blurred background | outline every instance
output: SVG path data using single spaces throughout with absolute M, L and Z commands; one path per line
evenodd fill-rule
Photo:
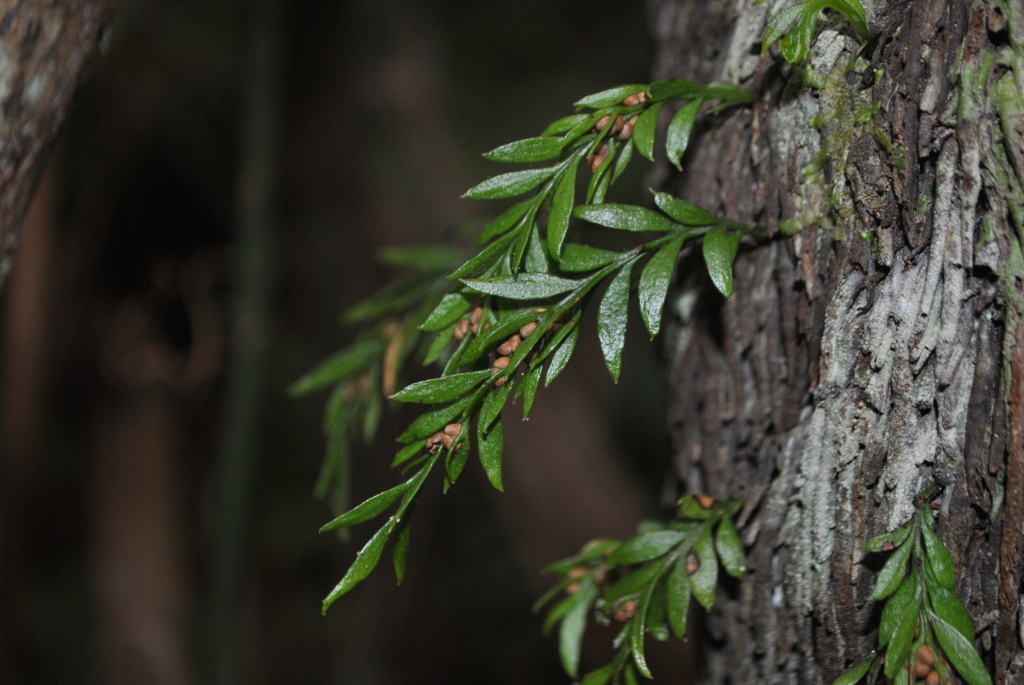
M 511 4 L 454 0 L 124 0 L 32 205 L 12 274 L 2 295 L 2 518 L 0 534 L 0 675 L 8 683 L 565 683 L 554 637 L 545 638 L 530 605 L 548 584 L 538 570 L 597 536 L 627 537 L 642 518 L 664 516 L 661 501 L 673 499 L 660 352 L 633 329 L 620 385 L 613 385 L 601 361 L 591 320 L 570 369 L 538 397 L 530 422 L 507 419 L 505 494 L 495 493 L 473 466 L 446 497 L 432 481 L 414 519 L 409 571 L 399 588 L 388 563 L 321 618 L 320 605 L 375 526 L 358 526 L 348 542 L 316 531 L 333 513 L 311 495 L 324 448 L 320 425 L 323 396 L 290 400 L 284 387 L 357 334 L 339 323 L 339 314 L 399 274 L 372 258 L 380 247 L 431 242 L 471 245 L 464 226 L 493 216 L 502 208 L 458 198 L 466 188 L 504 169 L 479 155 L 503 143 L 537 134 L 582 95 L 623 83 L 646 81 L 652 54 L 643 3 L 602 0 L 524 0 Z M 375 444 L 354 448 L 354 502 L 399 482 L 388 466 L 411 412 L 388 411 Z M 687 657 L 679 642 L 652 646 L 658 682 L 676 682 Z M 610 659 L 612 630 L 590 630 L 582 665 L 589 670 Z M 644 165 L 637 161 L 609 198 L 644 203 Z

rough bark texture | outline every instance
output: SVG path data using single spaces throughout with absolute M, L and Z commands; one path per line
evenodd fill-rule
M 678 474 L 686 491 L 746 500 L 738 522 L 749 551 L 746 577 L 723 595 L 707 621 L 704 683 L 827 683 L 874 648 L 880 607 L 869 599 L 882 559 L 863 553 L 864 540 L 903 523 L 913 512 L 913 496 L 935 479 L 945 486 L 938 529 L 958 568 L 958 593 L 975 621 L 980 651 L 998 683 L 1024 683 L 1024 652 L 1019 619 L 1024 478 L 1024 262 L 1021 250 L 1024 167 L 1024 4 L 1019 0 L 873 0 L 865 3 L 873 39 L 862 51 L 849 24 L 833 15 L 823 22 L 805 73 L 789 69 L 777 56 L 760 57 L 760 37 L 766 20 L 790 0 L 751 7 L 751 0 L 651 0 L 649 4 L 658 47 L 655 76 L 739 82 L 758 93 L 754 106 L 705 117 L 684 166 L 700 173 L 671 174 L 665 165 L 657 182 L 678 195 L 771 230 L 774 238 L 741 249 L 732 301 L 717 299 L 703 276 L 682 282 L 675 297 L 677 322 L 670 344 L 674 398 L 670 416 Z M 779 226 L 803 231 L 786 238 Z
M 6 278 L 22 221 L 52 145 L 65 118 L 71 98 L 109 20 L 113 0 L 0 0 L 0 289 Z

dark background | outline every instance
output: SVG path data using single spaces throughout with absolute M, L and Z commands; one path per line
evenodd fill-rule
M 647 77 L 651 55 L 642 3 L 601 0 L 529 0 L 514 3 L 408 0 L 281 0 L 270 34 L 255 30 L 256 2 L 124 1 L 37 195 L 3 300 L 3 476 L 9 487 L 2 532 L 2 677 L 11 683 L 565 683 L 554 638 L 544 638 L 530 605 L 548 583 L 537 571 L 597 536 L 627 536 L 643 516 L 658 516 L 669 455 L 658 348 L 632 330 L 621 384 L 613 385 L 600 360 L 592 323 L 584 328 L 580 350 L 559 383 L 539 395 L 531 422 L 508 425 L 505 494 L 492 491 L 473 467 L 447 496 L 432 482 L 414 520 L 409 573 L 398 589 L 388 563 L 322 618 L 319 603 L 342 575 L 373 526 L 358 527 L 349 542 L 316 531 L 332 513 L 311 495 L 323 450 L 320 423 L 322 397 L 290 400 L 283 389 L 318 360 L 351 341 L 355 332 L 338 324 L 338 314 L 398 274 L 372 259 L 381 246 L 438 241 L 470 245 L 460 226 L 495 215 L 495 207 L 458 198 L 467 187 L 505 168 L 481 159 L 480 152 L 539 132 L 584 94 Z M 220 474 L 233 346 L 227 323 L 238 283 L 239 179 L 248 141 L 242 122 L 252 118 L 245 83 L 252 77 L 277 116 L 268 141 L 275 155 L 267 198 L 272 236 L 269 266 L 257 275 L 271 291 L 269 347 L 262 371 L 252 449 L 246 462 L 248 515 L 236 536 L 244 562 L 231 579 L 238 601 L 226 611 L 211 591 L 222 513 Z M 388 412 L 375 444 L 354 450 L 354 499 L 358 501 L 398 482 L 387 465 L 410 412 Z M 681 643 L 652 647 L 659 682 L 680 682 Z M 644 203 L 643 164 L 636 161 L 609 198 Z M 610 658 L 611 631 L 592 631 L 582 664 L 588 671 Z M 270 74 L 252 74 L 252 42 L 280 43 Z M 216 625 L 229 626 L 225 643 L 212 638 Z

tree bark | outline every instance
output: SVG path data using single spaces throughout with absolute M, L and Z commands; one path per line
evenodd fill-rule
M 977 626 L 980 653 L 998 683 L 1024 683 L 1023 631 L 1019 619 L 1024 511 L 1024 252 L 1024 4 L 1019 0 L 866 0 L 872 39 L 862 50 L 846 20 L 827 14 L 804 70 L 788 68 L 776 53 L 760 57 L 760 39 L 767 19 L 790 0 L 751 6 L 751 0 L 649 0 L 657 51 L 654 77 L 741 82 L 757 94 L 754 106 L 704 116 L 682 174 L 661 165 L 655 183 L 682 197 L 770 231 L 772 238 L 744 246 L 736 264 L 736 296 L 722 301 L 704 275 L 681 279 L 674 299 L 676 322 L 668 343 L 674 397 L 670 414 L 677 472 L 685 491 L 746 500 L 738 521 L 748 552 L 746 577 L 723 593 L 706 623 L 703 683 L 828 683 L 877 646 L 878 604 L 869 600 L 881 559 L 863 552 L 866 539 L 902 524 L 913 512 L 913 495 L 935 480 L 945 486 L 937 529 L 957 564 L 957 591 Z
M 0 0 L 0 290 L 10 269 L 12 255 L 29 202 L 44 168 L 49 152 L 66 116 L 72 96 L 109 21 L 114 0 Z

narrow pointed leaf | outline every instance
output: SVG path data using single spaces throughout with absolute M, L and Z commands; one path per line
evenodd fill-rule
M 498 199 L 514 197 L 530 191 L 554 175 L 557 169 L 553 168 L 535 169 L 512 172 L 490 178 L 467 191 L 463 197 L 473 199 Z
M 630 138 L 623 146 L 617 157 L 610 181 L 612 182 L 616 181 L 626 169 L 632 157 L 635 147 L 635 138 Z M 601 196 L 603 201 L 603 193 Z
M 667 598 L 667 613 L 670 626 L 676 637 L 682 638 L 686 631 L 686 622 L 691 592 L 689 578 L 686 567 L 686 561 L 684 557 L 676 562 L 668 577 L 666 586 Z
M 697 555 L 700 563 L 699 567 L 690 577 L 690 582 L 692 594 L 705 609 L 710 611 L 715 601 L 718 567 L 714 544 L 709 526 L 696 542 L 693 548 Z M 681 563 L 685 563 L 684 559 Z
M 935 614 L 951 625 L 963 635 L 973 645 L 976 636 L 973 621 L 965 608 L 956 595 L 944 588 L 932 588 L 928 589 L 931 606 Z
M 478 431 L 478 450 L 481 463 L 492 486 L 499 491 L 503 491 L 502 477 L 503 431 L 503 425 L 500 417 L 488 432 Z
M 618 253 L 582 244 L 568 243 L 564 245 L 564 250 L 559 267 L 565 272 L 584 272 L 596 270 L 614 262 L 620 256 Z
M 567 673 L 575 679 L 578 675 L 578 669 L 583 636 L 586 628 L 587 615 L 597 593 L 593 577 L 588 575 L 582 580 L 580 589 L 576 593 L 580 598 L 562 621 L 559 633 L 559 650 L 562 663 Z
M 560 118 L 551 124 L 543 131 L 542 136 L 552 136 L 568 132 L 583 121 L 590 117 L 586 114 L 576 114 Z
M 631 629 L 630 644 L 635 665 L 642 675 L 649 679 L 653 678 L 645 659 L 644 648 L 644 635 L 645 623 L 653 590 L 653 586 L 647 589 L 641 600 Z
M 560 155 L 562 148 L 561 140 L 557 138 L 542 136 L 509 143 L 484 154 L 484 157 L 492 161 L 518 163 L 528 163 L 544 161 Z
M 781 11 L 770 19 L 764 31 L 762 45 L 762 54 L 766 54 L 772 46 L 788 32 L 792 26 L 798 19 L 805 8 L 802 4 L 796 4 Z
M 905 579 L 894 594 L 887 601 L 880 620 L 878 641 L 880 647 L 886 646 L 892 639 L 903 615 L 908 611 L 912 604 L 920 602 L 918 576 L 916 571 Z
M 955 576 L 952 559 L 949 552 L 931 528 L 923 525 L 922 530 L 927 562 L 932 573 L 941 586 L 948 590 L 955 590 Z
M 371 573 L 378 563 L 386 541 L 392 529 L 393 525 L 389 523 L 384 526 L 371 538 L 357 555 L 356 559 L 340 582 L 323 601 L 322 612 L 326 614 L 327 609 L 339 598 L 348 592 Z
M 655 192 L 655 202 L 660 209 L 674 219 L 687 226 L 711 226 L 721 223 L 720 219 L 712 213 L 692 203 L 674 197 L 668 193 Z
M 659 115 L 664 103 L 657 103 L 644 111 L 639 117 L 634 126 L 633 138 L 637 151 L 650 161 L 654 161 L 654 149 Z
M 396 575 L 397 584 L 400 586 L 404 578 L 411 534 L 408 513 L 406 518 L 396 525 L 397 530 L 396 537 L 393 547 L 393 564 Z
M 381 249 L 377 254 L 380 261 L 393 266 L 413 268 L 425 272 L 443 271 L 451 267 L 453 263 L 465 257 L 462 251 L 438 245 L 421 245 Z
M 423 443 L 418 441 L 408 445 L 407 445 L 398 452 L 394 460 L 391 464 L 392 468 L 396 467 L 408 461 L 425 449 Z
M 368 499 L 353 509 L 321 527 L 319 532 L 325 532 L 340 528 L 353 526 L 378 516 L 402 496 L 409 487 L 409 481 Z
M 651 338 L 659 334 L 662 312 L 676 262 L 686 236 L 680 236 L 658 251 L 643 269 L 639 283 L 638 292 L 641 314 Z
M 932 615 L 931 625 L 946 656 L 959 674 L 969 685 L 991 685 L 991 679 L 975 647 L 974 643 L 969 641 L 952 625 L 938 616 Z
M 817 26 L 819 8 L 815 8 L 808 11 L 804 11 L 794 30 L 782 39 L 781 46 L 781 53 L 790 64 L 795 64 L 806 59 L 812 46 Z
M 428 366 L 438 361 L 447 348 L 453 337 L 456 324 L 452 324 L 438 332 L 431 343 L 424 357 L 423 366 Z
M 288 389 L 289 394 L 293 396 L 304 395 L 335 383 L 355 372 L 364 368 L 382 351 L 383 345 L 377 340 L 360 343 L 333 355 L 322 362 L 311 371 L 292 384 Z
M 666 151 L 670 164 L 681 170 L 681 160 L 687 149 L 694 126 L 696 118 L 703 103 L 702 99 L 696 99 L 679 110 L 674 116 L 668 127 L 666 135 Z
M 653 580 L 663 569 L 663 565 L 659 562 L 643 567 L 626 575 L 612 586 L 604 595 L 604 601 L 608 606 L 613 606 L 620 600 L 637 594 Z
M 499 387 L 492 388 L 485 398 L 481 408 L 478 420 L 478 425 L 483 432 L 487 432 L 498 417 L 502 409 L 506 403 L 513 388 L 513 383 L 510 381 Z
M 520 231 L 516 230 L 508 233 L 489 245 L 447 277 L 451 279 L 459 279 L 480 274 L 497 261 L 501 255 L 505 253 L 509 247 L 519 236 Z
M 446 294 L 440 302 L 420 328 L 427 331 L 435 331 L 440 330 L 455 322 L 469 309 L 475 296 L 471 294 L 459 292 Z
M 886 651 L 886 658 L 885 675 L 891 678 L 906 664 L 918 626 L 918 621 L 920 609 L 920 602 L 915 602 L 910 605 L 901 618 Z
M 833 685 L 855 685 L 861 681 L 867 674 L 870 669 L 871 661 L 861 661 L 846 671 L 833 682 Z
M 552 257 L 557 260 L 561 257 L 563 244 L 568 228 L 575 199 L 577 173 L 581 157 L 576 156 L 570 164 L 560 181 L 552 199 L 552 207 L 549 215 L 547 233 L 549 251 Z
M 632 262 L 621 269 L 611 282 L 600 304 L 598 314 L 598 331 L 602 352 L 608 369 L 612 377 L 617 381 L 621 371 L 621 363 L 628 318 L 628 305 L 632 267 Z
M 654 102 L 677 98 L 686 99 L 702 95 L 705 89 L 703 85 L 693 81 L 682 79 L 673 79 L 655 82 L 651 84 L 648 89 L 648 94 Z
M 677 226 L 665 217 L 651 210 L 639 206 L 609 203 L 601 205 L 583 205 L 576 207 L 573 213 L 576 217 L 588 222 L 614 229 L 638 232 L 666 232 L 676 230 Z
M 492 295 L 518 300 L 542 299 L 572 291 L 580 285 L 579 281 L 559 277 L 547 274 L 539 274 L 523 273 L 516 276 L 511 276 L 495 279 L 464 279 L 464 283 L 476 291 Z
M 575 107 L 596 109 L 618 105 L 627 97 L 633 94 L 646 91 L 647 84 L 635 84 L 633 85 L 625 85 L 609 89 L 601 92 L 586 96 L 575 103 Z
M 543 372 L 543 367 L 540 364 L 523 375 L 517 392 L 521 392 L 523 400 L 523 405 L 522 410 L 524 419 L 528 418 L 539 386 L 541 376 Z
M 580 685 L 607 685 L 616 671 L 615 664 L 610 664 L 585 676 Z
M 744 562 L 745 556 L 743 546 L 734 524 L 730 517 L 723 517 L 717 528 L 715 543 L 719 558 L 726 572 L 735 577 L 742 577 L 744 570 Z
M 397 393 L 390 398 L 401 402 L 438 404 L 452 400 L 457 398 L 484 382 L 490 376 L 488 370 L 458 374 L 442 378 L 432 379 L 412 384 Z
M 720 227 L 715 227 L 705 235 L 703 242 L 703 255 L 712 281 L 718 290 L 727 298 L 731 298 L 733 291 L 733 265 L 740 240 L 740 234 L 730 234 Z
M 574 351 L 578 338 L 579 331 L 578 326 L 573 326 L 571 331 L 567 336 L 563 342 L 552 355 L 545 380 L 545 387 L 549 386 L 565 368 Z
M 632 564 L 641 563 L 662 556 L 685 538 L 682 532 L 667 530 L 638 536 L 625 543 L 610 556 L 609 563 L 614 564 Z
M 464 397 L 456 400 L 444 406 L 422 415 L 415 420 L 398 438 L 399 442 L 408 444 L 428 437 L 450 423 L 460 415 L 470 403 L 470 397 Z
M 907 544 L 898 548 L 890 557 L 880 572 L 871 599 L 878 600 L 886 598 L 898 588 L 907 574 L 907 564 L 913 545 Z
M 535 198 L 529 198 L 511 206 L 490 223 L 476 240 L 477 244 L 483 244 L 498 236 L 503 234 L 516 225 L 527 213 L 535 201 Z
M 891 549 L 901 545 L 907 538 L 911 530 L 912 526 L 908 524 L 900 528 L 893 532 L 883 534 L 870 539 L 864 546 L 868 551 L 875 552 L 885 551 L 888 542 L 892 544 Z

